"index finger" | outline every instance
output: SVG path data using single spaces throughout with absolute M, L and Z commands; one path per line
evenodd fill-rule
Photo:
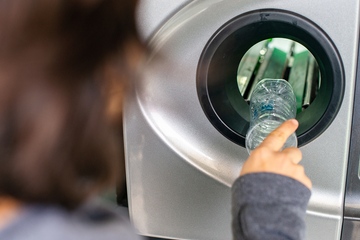
M 281 124 L 278 128 L 271 132 L 263 141 L 259 146 L 266 147 L 272 150 L 277 151 L 281 150 L 281 149 L 290 135 L 295 132 L 299 124 L 297 120 L 293 119 L 290 119 Z

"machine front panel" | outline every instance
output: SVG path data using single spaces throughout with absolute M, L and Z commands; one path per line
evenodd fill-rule
M 135 84 L 135 98 L 125 104 L 125 133 L 128 188 L 131 217 L 141 234 L 174 239 L 231 239 L 230 186 L 237 177 L 244 161 L 249 157 L 246 149 L 239 143 L 225 135 L 214 125 L 212 117 L 205 112 L 199 95 L 197 81 L 199 62 L 206 47 L 222 26 L 238 16 L 261 9 L 290 13 L 308 20 L 316 25 L 330 40 L 336 51 L 343 76 L 342 94 L 337 108 L 327 126 L 300 147 L 303 153 L 302 163 L 313 183 L 313 193 L 309 204 L 307 216 L 307 239 L 340 239 L 342 226 L 344 195 L 349 146 L 356 67 L 359 21 L 359 4 L 357 0 L 341 1 L 306 1 L 291 2 L 283 0 L 269 1 L 249 1 L 221 0 L 215 1 L 197 0 L 189 3 L 177 12 L 162 25 L 157 27 L 149 43 L 152 48 L 147 67 L 142 79 Z M 229 131 L 236 133 L 237 129 L 229 127 Z M 310 125 L 303 133 L 312 130 Z

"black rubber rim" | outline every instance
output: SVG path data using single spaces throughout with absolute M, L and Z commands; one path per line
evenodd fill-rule
M 248 49 L 261 40 L 278 37 L 291 39 L 305 46 L 314 56 L 319 66 L 322 81 L 320 90 L 311 105 L 297 116 L 300 125 L 297 131 L 298 145 L 302 146 L 318 137 L 331 123 L 338 112 L 343 98 L 345 83 L 345 78 L 341 59 L 335 46 L 327 34 L 317 25 L 304 17 L 292 12 L 274 9 L 263 9 L 245 13 L 234 18 L 225 24 L 213 35 L 204 48 L 199 61 L 197 75 L 197 86 L 198 96 L 205 114 L 216 129 L 229 139 L 241 146 L 245 146 L 245 138 L 249 125 L 249 107 L 237 89 L 236 76 L 239 62 Z

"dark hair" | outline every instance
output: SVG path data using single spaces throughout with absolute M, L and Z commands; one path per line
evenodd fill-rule
M 16 0 L 5 0 L 0 2 L 0 195 L 8 195 L 26 202 L 44 202 L 60 204 L 68 208 L 74 208 L 86 198 L 109 184 L 114 182 L 120 156 L 120 148 L 117 133 L 106 117 L 106 97 L 103 91 L 106 79 L 100 70 L 104 67 L 107 61 L 113 57 L 124 54 L 128 41 L 139 43 L 135 25 L 135 0 L 32 0 L 28 1 Z M 126 71 L 125 60 L 118 66 Z

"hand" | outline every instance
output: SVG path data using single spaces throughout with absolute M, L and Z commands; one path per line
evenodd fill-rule
M 302 158 L 302 152 L 297 148 L 293 147 L 287 148 L 281 151 L 281 149 L 287 139 L 298 127 L 298 122 L 294 119 L 286 121 L 280 126 L 268 135 L 258 147 L 252 151 L 249 157 L 243 166 L 240 175 L 259 172 L 268 172 L 283 175 L 294 179 L 300 182 L 310 189 L 312 186 L 311 180 L 306 175 L 303 166 L 298 164 Z

